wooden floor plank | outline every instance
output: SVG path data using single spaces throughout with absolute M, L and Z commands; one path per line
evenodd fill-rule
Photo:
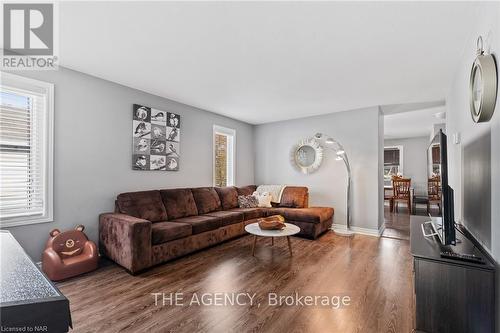
M 316 241 L 292 237 L 294 255 L 290 258 L 286 240 L 276 240 L 274 247 L 268 239 L 258 239 L 254 258 L 251 254 L 253 237 L 246 236 L 156 267 L 138 276 L 130 275 L 117 265 L 109 264 L 94 272 L 57 284 L 70 301 L 75 332 L 311 332 L 411 332 L 413 319 L 411 260 L 408 241 L 357 235 L 352 238 L 336 236 L 333 232 L 329 232 Z M 167 293 L 183 292 L 186 304 L 193 294 L 220 292 L 254 292 L 260 305 L 246 306 L 155 306 L 152 293 Z M 284 296 L 296 293 L 300 295 L 351 296 L 351 305 L 335 310 L 330 307 L 270 306 L 267 299 L 270 291 Z

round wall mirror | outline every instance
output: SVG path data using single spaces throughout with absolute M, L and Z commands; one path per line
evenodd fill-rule
M 293 148 L 291 154 L 292 165 L 299 171 L 305 174 L 311 173 L 317 170 L 320 166 L 322 161 L 323 155 L 323 149 L 317 141 L 313 138 L 309 138 L 299 141 Z

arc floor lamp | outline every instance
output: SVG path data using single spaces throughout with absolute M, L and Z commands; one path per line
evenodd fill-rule
M 347 172 L 348 179 L 347 184 L 347 212 L 346 229 L 340 229 L 338 228 L 334 229 L 335 233 L 342 236 L 353 236 L 354 232 L 350 229 L 351 219 L 351 170 L 347 154 L 346 154 L 345 150 L 341 144 L 333 138 L 322 133 L 315 134 L 315 138 L 322 145 L 324 149 L 330 149 L 335 152 L 337 161 L 343 161 L 345 165 Z

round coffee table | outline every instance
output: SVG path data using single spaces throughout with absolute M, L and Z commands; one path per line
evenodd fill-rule
M 252 223 L 245 226 L 245 230 L 250 234 L 254 235 L 254 239 L 252 249 L 252 257 L 255 253 L 255 249 L 257 238 L 257 236 L 264 237 L 271 237 L 272 245 L 274 245 L 274 237 L 286 237 L 287 239 L 288 247 L 290 252 L 290 256 L 292 256 L 292 250 L 290 236 L 294 235 L 300 232 L 300 228 L 294 224 L 285 223 L 285 228 L 278 230 L 263 230 L 259 227 L 258 223 Z

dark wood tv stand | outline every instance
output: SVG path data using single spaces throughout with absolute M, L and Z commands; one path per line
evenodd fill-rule
M 462 240 L 454 246 L 443 246 L 437 236 L 431 237 L 424 237 L 421 228 L 421 224 L 431 219 L 427 217 L 419 216 L 412 216 L 410 221 L 411 253 L 414 259 L 414 264 L 415 320 L 415 328 L 417 332 L 438 333 L 455 333 L 494 332 L 495 326 L 495 266 L 492 260 L 469 233 L 466 237 L 457 231 L 456 238 Z M 479 264 L 449 259 L 441 258 L 439 253 L 446 250 L 461 253 L 473 254 L 485 258 L 486 264 Z

